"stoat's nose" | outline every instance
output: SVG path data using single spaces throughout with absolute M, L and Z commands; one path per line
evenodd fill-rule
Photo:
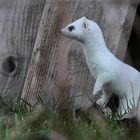
M 65 29 L 63 27 L 60 31 L 61 31 L 63 34 Z

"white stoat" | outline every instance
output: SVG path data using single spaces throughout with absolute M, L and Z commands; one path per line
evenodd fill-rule
M 118 59 L 110 52 L 106 46 L 102 32 L 99 27 L 95 22 L 90 20 L 85 17 L 82 17 L 74 22 L 65 27 L 65 28 L 61 29 L 61 32 L 68 37 L 80 41 L 83 45 L 83 49 L 88 66 L 93 76 L 96 80 L 95 85 L 93 91 L 93 96 L 95 96 L 99 94 L 101 90 L 104 91 L 105 87 L 109 85 L 109 86 L 113 92 L 114 93 L 119 97 L 119 104 L 118 111 L 120 115 L 124 114 L 134 107 L 133 105 L 137 105 L 140 91 L 140 74 L 137 70 L 130 66 L 122 62 Z M 104 107 L 111 96 L 111 93 L 105 92 L 101 92 L 103 93 L 101 97 L 97 102 L 100 106 Z

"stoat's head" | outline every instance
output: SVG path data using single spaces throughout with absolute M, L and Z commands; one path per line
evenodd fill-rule
M 87 19 L 86 17 L 83 17 L 70 24 L 65 27 L 66 28 L 61 29 L 61 32 L 68 37 L 70 37 L 71 38 L 79 41 L 82 42 L 86 41 L 86 39 L 88 39 L 92 34 L 92 37 L 96 36 L 97 33 L 100 32 L 100 28 L 99 27 L 96 23 L 92 21 Z

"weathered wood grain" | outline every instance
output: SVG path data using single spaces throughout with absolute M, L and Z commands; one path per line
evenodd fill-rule
M 129 4 L 128 9 L 126 14 L 126 18 L 123 25 L 123 29 L 121 33 L 120 39 L 118 47 L 116 54 L 117 57 L 123 60 L 124 60 L 125 56 L 126 52 L 125 54 L 127 48 L 125 47 L 127 47 L 130 35 L 134 21 L 137 7 L 140 2 L 139 0 L 131 0 Z
M 37 96 L 41 97 L 44 102 L 52 103 L 55 99 L 51 96 L 57 97 L 63 102 L 65 98 L 76 96 L 75 101 L 75 106 L 81 106 L 87 107 L 91 104 L 88 98 L 89 95 L 91 95 L 94 84 L 94 81 L 87 67 L 83 53 L 82 49 L 81 44 L 65 37 L 60 33 L 60 29 L 75 19 L 85 16 L 97 22 L 101 27 L 104 34 L 107 45 L 112 52 L 120 57 L 120 59 L 123 59 L 127 47 L 127 43 L 123 43 L 123 39 L 128 40 L 132 26 L 134 18 L 136 8 L 136 4 L 131 4 L 133 0 L 129 0 L 125 1 L 117 0 L 116 1 L 112 0 L 58 0 L 46 0 L 46 3 L 41 21 L 35 45 L 32 56 L 32 59 L 29 68 L 23 92 L 22 97 L 32 104 L 37 103 Z M 131 17 L 131 21 L 127 18 Z M 122 51 L 121 55 L 117 55 Z M 132 14 L 130 16 L 127 14 Z
M 0 0 L 0 96 L 4 98 L 2 99 L 7 101 L 13 99 L 13 100 L 17 100 L 21 95 L 27 71 L 35 41 L 40 21 L 45 3 L 45 0 L 37 1 L 39 0 Z

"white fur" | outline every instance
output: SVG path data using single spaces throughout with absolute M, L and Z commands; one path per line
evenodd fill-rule
M 93 91 L 93 96 L 95 96 L 99 94 L 101 90 L 105 90 L 104 86 L 105 87 L 108 85 L 115 94 L 118 95 L 119 99 L 119 105 L 118 112 L 122 115 L 127 112 L 128 112 L 128 110 L 133 108 L 133 106 L 137 105 L 140 91 L 140 74 L 137 70 L 130 66 L 122 62 L 118 59 L 110 52 L 106 46 L 102 32 L 99 27 L 96 23 L 83 17 L 70 24 L 61 30 L 63 34 L 69 37 L 79 41 L 83 44 L 83 49 L 88 66 L 93 76 L 96 80 L 95 85 Z M 106 99 L 107 101 L 109 100 L 111 96 L 111 92 L 103 92 L 102 96 L 97 102 L 100 106 L 105 107 L 106 103 Z M 68 30 L 68 26 L 69 27 L 73 25 L 75 28 L 75 30 L 71 31 Z

